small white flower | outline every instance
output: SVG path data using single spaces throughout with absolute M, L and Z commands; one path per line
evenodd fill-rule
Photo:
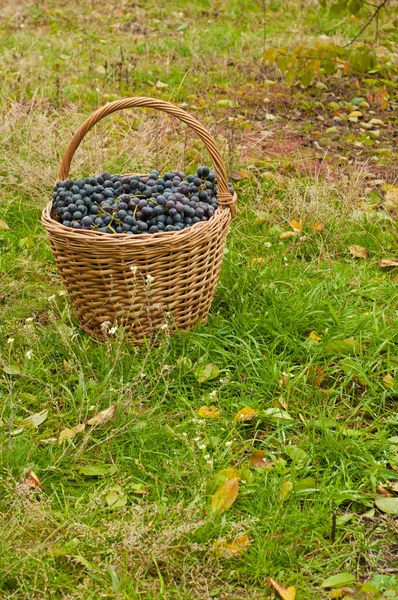
M 211 459 L 209 460 L 207 460 L 206 463 L 210 466 L 212 466 L 213 462 Z
M 205 460 L 209 460 L 210 458 L 210 456 L 211 455 L 207 454 L 204 456 Z
M 288 372 L 282 371 L 282 375 L 284 376 L 288 376 L 290 374 L 286 373 Z
M 66 291 L 64 290 L 62 290 L 58 292 L 59 297 L 60 296 L 64 296 L 66 295 Z
M 50 302 L 54 300 L 55 300 L 56 296 L 54 295 L 50 295 L 52 296 L 48 297 L 48 301 Z
M 118 329 L 116 325 L 114 326 L 113 327 L 109 329 L 109 333 L 110 335 L 114 335 L 117 331 L 117 329 Z
M 217 390 L 213 390 L 211 393 L 210 391 L 209 398 L 213 399 L 217 397 Z
M 269 248 L 273 245 L 269 242 L 265 242 L 264 245 L 266 248 Z
M 156 279 L 149 274 L 147 274 L 146 279 L 148 285 L 151 285 L 154 281 Z
M 195 441 L 197 442 L 200 441 L 200 437 L 195 437 L 194 440 Z
M 12 344 L 14 342 L 14 338 L 11 338 L 11 337 L 7 339 L 7 343 L 10 344 Z
M 165 323 L 161 325 L 160 328 L 162 330 L 166 330 L 168 329 L 168 325 L 169 324 Z
M 34 318 L 32 317 L 28 317 L 30 318 L 26 318 L 25 322 L 28 323 L 30 323 L 34 321 Z
M 133 275 L 136 275 L 138 267 L 135 265 L 131 265 L 130 268 L 131 272 L 132 270 Z
M 104 335 L 105 334 L 107 333 L 109 328 L 111 324 L 110 321 L 104 321 L 101 325 L 101 329 Z
M 200 445 L 197 447 L 201 450 L 207 449 L 206 448 L 206 444 L 204 443 Z
M 285 256 L 284 255 L 283 259 L 286 263 L 288 260 L 289 259 Z
M 26 353 L 26 357 L 29 361 L 32 357 L 32 350 L 28 350 Z
M 187 438 L 185 437 L 187 437 L 187 433 L 185 432 L 182 433 L 183 437 Z
M 232 441 L 228 441 L 224 444 L 228 447 L 232 446 L 233 442 Z

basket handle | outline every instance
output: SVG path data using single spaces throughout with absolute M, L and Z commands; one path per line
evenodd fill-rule
M 144 97 L 133 97 L 120 100 L 114 101 L 95 111 L 80 127 L 76 132 L 70 142 L 63 156 L 58 176 L 58 180 L 64 180 L 68 177 L 71 163 L 73 157 L 82 140 L 91 128 L 104 117 L 112 113 L 122 109 L 136 107 L 144 107 L 157 109 L 165 112 L 177 117 L 180 121 L 184 122 L 201 138 L 209 153 L 217 175 L 218 188 L 217 199 L 220 205 L 229 206 L 233 211 L 233 206 L 234 200 L 229 190 L 226 171 L 224 163 L 216 143 L 214 139 L 207 129 L 196 119 L 180 108 L 170 103 L 161 100 Z

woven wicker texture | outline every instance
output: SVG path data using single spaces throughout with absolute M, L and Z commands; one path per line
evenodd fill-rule
M 102 339 L 104 332 L 104 322 L 121 325 L 139 341 L 151 338 L 164 324 L 181 329 L 191 328 L 198 320 L 206 320 L 219 277 L 227 234 L 236 197 L 232 198 L 229 191 L 224 163 L 212 136 L 198 121 L 181 109 L 169 103 L 149 98 L 140 97 L 115 101 L 94 112 L 77 131 L 66 149 L 57 179 L 64 180 L 68 177 L 72 158 L 81 141 L 89 130 L 103 117 L 120 109 L 139 106 L 158 109 L 175 116 L 192 128 L 203 141 L 210 155 L 217 174 L 219 207 L 207 222 L 201 222 L 179 232 L 161 233 L 135 236 L 86 230 L 75 230 L 64 226 L 55 219 L 51 201 L 43 210 L 42 219 L 56 262 L 81 325 L 89 333 Z

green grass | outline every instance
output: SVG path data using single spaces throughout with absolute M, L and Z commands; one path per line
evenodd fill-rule
M 381 593 L 357 598 L 398 598 L 397 520 L 374 507 L 383 487 L 397 494 L 398 456 L 390 438 L 398 433 L 397 271 L 379 268 L 380 259 L 397 256 L 397 217 L 368 186 L 371 164 L 336 167 L 335 176 L 311 177 L 300 172 L 301 155 L 268 158 L 265 151 L 251 151 L 243 131 L 230 128 L 229 113 L 213 101 L 249 87 L 260 101 L 266 93 L 258 76 L 263 36 L 261 2 L 224 2 L 135 3 L 133 7 L 60 3 L 9 5 L 2 30 L 2 92 L 0 217 L 11 229 L 0 231 L 0 598 L 220 599 L 273 597 L 268 578 L 296 587 L 298 600 L 328 598 L 320 583 L 334 573 L 351 572 L 359 584 L 371 580 Z M 47 201 L 66 142 L 91 109 L 114 97 L 149 94 L 189 104 L 188 109 L 212 128 L 231 168 L 244 171 L 237 185 L 239 209 L 231 229 L 219 285 L 207 324 L 188 332 L 166 335 L 157 347 L 139 348 L 125 341 L 121 330 L 100 345 L 82 333 L 67 299 L 40 221 L 40 210 Z M 104 167 L 115 172 L 176 165 L 189 169 L 208 160 L 199 143 L 163 117 L 155 121 L 151 113 L 137 111 L 110 119 L 91 134 L 74 159 L 73 174 L 94 173 Z M 274 2 L 267 8 L 278 18 L 270 19 L 267 36 L 283 44 L 283 16 L 288 13 L 308 39 L 319 34 L 317 7 L 304 10 L 292 3 Z M 242 478 L 236 502 L 221 517 L 210 513 L 212 481 L 219 469 L 239 468 Z M 248 533 L 251 544 L 239 559 L 217 558 L 212 545 L 218 539 L 232 540 Z M 84 422 L 113 403 L 116 414 L 106 423 L 90 428 L 59 445 L 60 432 Z M 241 110 L 255 131 L 264 125 L 263 115 L 252 117 L 253 103 L 240 95 Z M 213 362 L 222 372 L 215 380 L 199 383 L 196 368 Z M 273 466 L 263 470 L 247 467 L 253 451 L 262 449 Z M 255 408 L 260 415 L 249 424 L 236 424 L 233 416 L 243 407 Z M 332 349 L 329 342 L 353 337 L 357 343 L 348 356 Z M 303 219 L 303 235 L 281 240 L 292 219 Z M 200 419 L 199 407 L 213 404 L 222 411 L 219 420 Z M 293 419 L 277 421 L 266 417 L 265 410 L 281 406 Z M 22 420 L 45 409 L 49 415 L 36 429 Z M 354 243 L 367 248 L 368 259 L 354 258 L 347 248 Z M 37 491 L 23 483 L 33 470 L 43 487 Z M 112 491 L 125 505 L 112 509 L 106 501 Z M 88 476 L 80 468 L 103 467 L 102 476 Z M 353 23 L 338 26 L 339 35 L 351 36 Z M 158 79 L 170 85 L 166 92 L 153 87 Z M 325 224 L 322 232 L 312 229 L 316 220 Z M 227 56 L 236 61 L 237 68 L 227 67 Z M 292 460 L 296 447 L 306 454 Z M 176 31 L 181 22 L 189 23 L 188 29 Z M 334 23 L 322 21 L 322 31 Z M 106 73 L 94 71 L 106 64 Z M 322 340 L 311 340 L 312 331 Z

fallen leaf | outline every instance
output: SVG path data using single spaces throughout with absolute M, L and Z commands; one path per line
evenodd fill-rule
M 255 409 L 248 407 L 247 407 L 240 409 L 235 415 L 233 420 L 236 422 L 246 422 L 250 421 L 255 417 L 258 415 L 258 411 Z
M 394 377 L 389 373 L 383 377 L 384 384 L 385 382 L 386 387 L 390 388 L 394 387 L 395 381 Z
M 359 118 L 363 117 L 363 116 L 362 112 L 358 111 L 353 111 L 347 116 L 350 118 Z
M 251 262 L 252 262 L 252 264 L 264 265 L 266 261 L 264 257 L 254 257 Z
M 359 245 L 350 245 L 349 248 L 350 253 L 355 257 L 360 258 L 366 259 L 368 258 L 368 254 L 367 249 Z
M 347 587 L 343 587 L 339 589 L 335 589 L 330 592 L 328 597 L 331 599 L 344 598 L 348 599 L 349 595 L 353 596 L 354 595 L 356 590 L 352 588 Z
M 376 493 L 386 497 L 393 497 L 393 493 L 388 489 L 381 485 L 378 485 L 376 488 Z
M 303 224 L 301 219 L 299 220 L 292 219 L 289 223 L 293 230 L 298 233 L 302 233 L 303 229 Z
M 238 495 L 239 489 L 239 481 L 237 477 L 228 480 L 223 484 L 222 484 L 212 496 L 211 507 L 212 512 L 219 514 L 224 513 L 227 509 L 231 507 L 235 501 Z
M 280 239 L 289 239 L 297 236 L 300 234 L 296 231 L 285 231 L 287 232 L 282 232 L 280 235 Z
M 292 445 L 288 445 L 285 449 L 285 454 L 295 463 L 305 462 L 307 460 L 308 456 L 306 452 L 300 448 L 296 446 Z
M 383 498 L 378 498 L 375 500 L 375 504 L 379 510 L 389 515 L 398 515 L 398 497 L 389 498 L 385 497 Z
M 320 342 L 322 338 L 321 337 L 317 335 L 315 331 L 311 331 L 309 335 L 309 336 L 312 340 L 316 342 Z
M 69 442 L 79 433 L 83 432 L 85 429 L 85 424 L 79 424 L 72 428 L 67 428 L 61 431 L 58 438 L 58 444 L 61 445 L 64 441 L 68 441 Z
M 290 480 L 287 480 L 283 481 L 280 487 L 279 498 L 280 501 L 283 501 L 288 495 L 288 494 L 292 492 L 293 488 L 293 484 Z
M 394 267 L 398 267 L 398 259 L 381 259 L 379 267 L 380 266 L 381 268 Z
M 318 365 L 311 365 L 306 369 L 306 374 L 308 378 L 316 387 L 320 387 L 322 383 L 326 378 L 327 377 L 327 373 L 324 368 Z
M 165 83 L 158 80 L 155 85 L 156 88 L 159 89 L 164 89 L 168 88 L 168 84 Z
M 217 106 L 228 108 L 232 108 L 234 107 L 234 103 L 232 100 L 228 99 L 221 99 L 216 102 Z
M 225 483 L 225 482 L 235 478 L 239 480 L 240 478 L 240 474 L 238 470 L 234 468 L 225 468 L 216 473 L 214 478 L 212 487 L 217 489 Z
M 43 410 L 42 412 L 36 413 L 32 415 L 27 418 L 23 419 L 22 424 L 25 424 L 29 426 L 29 425 L 37 428 L 40 425 L 47 419 L 48 415 L 48 410 Z
M 275 115 L 271 113 L 269 113 L 265 114 L 266 121 L 267 120 L 275 120 L 276 118 L 276 116 Z
M 78 468 L 78 472 L 83 475 L 90 476 L 100 476 L 111 475 L 115 473 L 118 468 L 112 465 L 111 466 L 89 465 L 83 465 Z
M 355 352 L 360 349 L 360 344 L 354 337 L 350 337 L 343 340 L 332 340 L 325 345 L 325 350 L 329 352 L 344 354 L 350 354 Z
M 275 464 L 275 461 L 267 461 L 264 457 L 264 450 L 256 450 L 251 456 L 249 460 L 249 464 L 254 467 L 262 469 L 266 468 L 271 467 Z
M 125 495 L 120 486 L 115 486 L 106 494 L 106 501 L 109 507 L 113 509 L 122 507 L 126 505 L 128 500 L 127 496 Z
M 29 486 L 29 487 L 37 489 L 42 489 L 42 485 L 36 474 L 32 471 L 29 471 L 27 478 L 23 482 Z
M 313 231 L 322 231 L 325 229 L 325 225 L 323 222 L 315 221 L 312 227 Z
M 271 585 L 278 594 L 282 600 L 295 600 L 296 596 L 296 588 L 293 586 L 286 588 L 279 584 L 271 578 L 270 579 L 270 583 Z
M 11 228 L 8 225 L 5 221 L 0 219 L 0 230 L 8 230 Z
M 198 411 L 198 416 L 208 419 L 217 419 L 221 416 L 221 412 L 215 405 L 207 406 L 203 405 Z
M 196 368 L 194 372 L 200 384 L 211 380 L 217 378 L 221 374 L 221 370 L 214 364 L 210 363 L 205 365 L 200 365 Z
M 114 405 L 110 405 L 110 406 L 91 418 L 87 421 L 87 425 L 92 426 L 99 425 L 97 424 L 102 424 L 109 420 L 115 416 L 115 407 Z
M 277 407 L 271 407 L 269 408 L 264 410 L 263 413 L 266 417 L 273 419 L 280 420 L 287 420 L 289 421 L 294 420 L 293 419 L 288 412 L 281 409 Z
M 239 558 L 250 545 L 249 534 L 245 534 L 241 536 L 228 543 L 225 539 L 215 540 L 213 543 L 212 548 L 215 555 L 221 558 Z
M 148 487 L 143 484 L 132 484 L 131 487 L 132 491 L 134 494 L 143 495 L 148 495 L 149 493 Z
M 373 118 L 369 121 L 369 123 L 370 125 L 383 126 L 385 125 L 383 121 L 379 119 Z
M 105 74 L 106 72 L 106 70 L 104 66 L 101 65 L 95 68 L 95 72 L 99 74 Z
M 329 577 L 320 584 L 322 588 L 339 588 L 356 581 L 356 577 L 350 573 L 344 572 Z

